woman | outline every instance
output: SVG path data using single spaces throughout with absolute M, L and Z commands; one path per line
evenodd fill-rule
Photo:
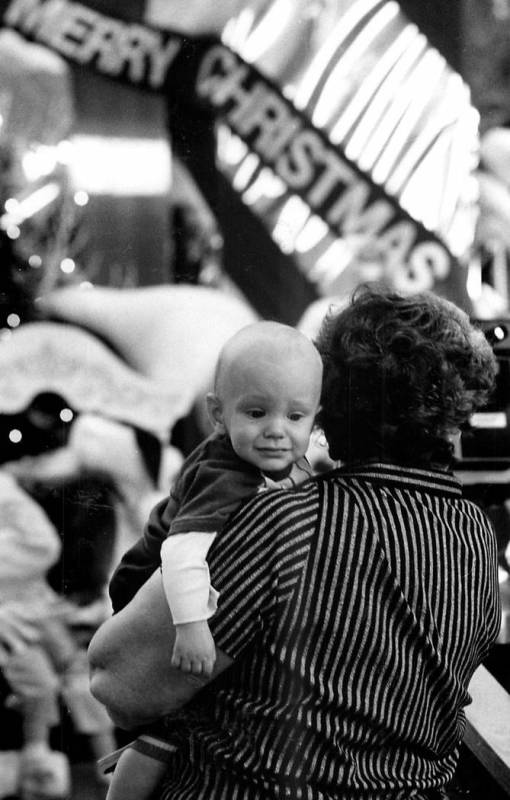
M 129 728 L 186 704 L 178 714 L 182 738 L 159 795 L 164 800 L 200 800 L 291 798 L 295 800 L 442 798 L 456 768 L 470 678 L 497 636 L 500 620 L 495 541 L 491 524 L 480 509 L 462 498 L 460 485 L 449 470 L 454 436 L 486 399 L 495 378 L 495 358 L 483 335 L 472 327 L 467 316 L 452 304 L 430 294 L 406 298 L 382 292 L 361 291 L 347 308 L 325 321 L 318 343 L 325 369 L 321 420 L 332 454 L 344 466 L 317 477 L 295 490 L 258 495 L 227 524 L 220 547 L 209 551 L 211 578 L 220 595 L 218 612 L 209 622 L 221 654 L 212 683 L 192 686 L 170 669 L 167 638 L 171 622 L 165 613 L 159 573 L 155 573 L 130 604 L 104 625 L 91 645 L 92 690 L 119 723 Z

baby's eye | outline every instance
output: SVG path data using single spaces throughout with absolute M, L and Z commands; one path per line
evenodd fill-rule
M 300 412 L 293 412 L 289 414 L 289 419 L 294 422 L 300 421 L 304 416 L 304 414 Z
M 265 413 L 262 409 L 250 409 L 246 412 L 249 417 L 250 417 L 254 419 L 258 419 L 263 417 Z

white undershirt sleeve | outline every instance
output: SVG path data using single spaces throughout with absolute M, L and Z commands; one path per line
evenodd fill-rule
M 180 624 L 208 619 L 215 613 L 219 594 L 210 584 L 209 568 L 206 559 L 208 551 L 217 533 L 199 532 L 187 532 L 170 535 L 162 544 L 161 553 L 163 586 L 174 624 Z

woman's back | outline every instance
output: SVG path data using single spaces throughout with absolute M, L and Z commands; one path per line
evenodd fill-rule
M 398 790 L 405 792 L 445 785 L 455 770 L 469 679 L 498 632 L 500 622 L 494 539 L 489 521 L 474 505 L 461 499 L 459 483 L 448 473 L 370 464 L 349 471 L 339 470 L 308 483 L 302 490 L 254 500 L 222 535 L 222 545 L 209 555 L 214 585 L 225 590 L 223 606 L 215 627 L 215 639 L 231 653 L 243 636 L 229 612 L 234 607 L 248 632 L 250 608 L 260 621 L 259 632 L 214 689 L 192 702 L 188 777 L 170 781 L 176 798 L 184 783 L 203 771 L 200 791 L 189 797 L 235 796 L 243 785 L 254 781 L 274 796 L 315 799 L 346 797 L 389 798 Z M 242 556 L 228 545 L 240 534 L 242 524 L 245 546 Z M 290 536 L 288 522 L 294 520 Z

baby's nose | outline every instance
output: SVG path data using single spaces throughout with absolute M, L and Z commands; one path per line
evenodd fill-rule
M 277 419 L 269 420 L 265 431 L 265 435 L 272 438 L 281 438 L 285 435 L 284 428 L 282 420 Z

